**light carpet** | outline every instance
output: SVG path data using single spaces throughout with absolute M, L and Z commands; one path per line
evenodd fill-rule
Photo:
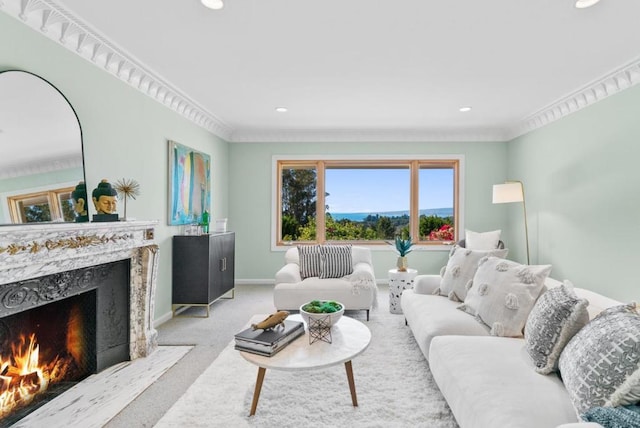
M 318 370 L 298 372 L 267 370 L 255 417 L 248 417 L 256 380 L 257 367 L 245 361 L 230 343 L 217 358 L 158 422 L 156 428 L 185 426 L 194 427 L 291 427 L 312 426 L 335 427 L 341 426 L 358 427 L 405 427 L 454 428 L 458 426 L 433 379 L 426 362 L 402 316 L 390 314 L 382 307 L 372 313 L 371 320 L 365 323 L 372 331 L 372 340 L 368 349 L 352 361 L 359 407 L 352 407 L 344 364 Z

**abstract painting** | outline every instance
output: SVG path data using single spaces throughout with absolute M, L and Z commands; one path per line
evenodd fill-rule
M 203 211 L 210 212 L 211 195 L 210 190 L 210 171 L 211 161 L 209 155 L 195 150 L 174 141 L 169 140 L 169 225 L 181 225 L 201 222 Z

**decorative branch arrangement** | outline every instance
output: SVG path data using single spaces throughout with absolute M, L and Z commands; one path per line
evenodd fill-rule
M 119 194 L 122 195 L 124 202 L 124 219 L 127 220 L 127 199 L 129 198 L 136 199 L 136 196 L 139 196 L 140 192 L 140 186 L 138 182 L 132 179 L 125 179 L 123 178 L 115 183 L 114 187 Z

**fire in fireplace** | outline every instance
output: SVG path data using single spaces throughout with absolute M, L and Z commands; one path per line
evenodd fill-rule
M 0 322 L 0 422 L 4 423 L 19 419 L 32 410 L 94 372 L 96 368 L 95 350 L 96 346 L 95 300 L 95 290 L 3 318 Z
M 122 260 L 3 285 L 0 285 L 0 426 L 10 425 L 88 376 L 130 358 L 129 294 L 130 278 L 130 260 Z

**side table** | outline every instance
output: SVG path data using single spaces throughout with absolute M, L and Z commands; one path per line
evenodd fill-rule
M 389 309 L 391 314 L 402 314 L 402 310 L 400 304 L 400 297 L 403 291 L 406 289 L 412 288 L 414 279 L 417 275 L 417 270 L 410 268 L 403 272 L 396 269 L 392 269 L 388 271 L 389 287 Z

